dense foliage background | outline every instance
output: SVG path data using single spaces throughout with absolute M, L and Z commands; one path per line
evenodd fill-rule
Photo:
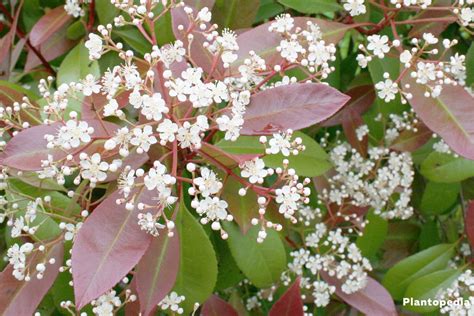
M 176 315 L 357 315 L 473 315 L 474 306 L 421 306 L 416 300 L 474 301 L 474 278 L 471 274 L 474 219 L 474 85 L 473 1 L 423 0 L 185 0 L 186 7 L 178 1 L 64 0 L 6 0 L 0 3 L 0 232 L 1 236 L 0 315 Z

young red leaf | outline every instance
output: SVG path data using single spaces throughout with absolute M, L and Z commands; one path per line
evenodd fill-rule
M 224 69 L 219 56 L 214 57 L 207 48 L 202 45 L 206 42 L 204 35 L 197 30 L 193 30 L 191 27 L 188 16 L 182 8 L 175 8 L 171 10 L 173 31 L 176 38 L 184 43 L 184 47 L 188 47 L 189 43 L 187 36 L 187 34 L 192 34 L 193 38 L 190 49 L 190 54 L 193 61 L 206 72 L 209 73 L 213 70 L 218 74 L 224 73 Z M 181 24 L 184 28 L 184 30 L 179 30 L 178 28 Z
M 416 83 L 414 79 L 409 76 L 405 76 L 403 84 L 410 84 L 411 88 L 409 91 L 413 94 L 413 98 L 408 100 L 418 115 L 426 126 L 436 133 L 441 136 L 444 140 L 456 153 L 469 159 L 474 159 L 474 119 L 474 99 L 461 85 L 455 86 L 448 85 L 444 86 L 440 96 L 433 98 L 424 96 L 425 91 L 424 87 Z
M 419 148 L 429 141 L 432 137 L 432 132 L 425 124 L 421 123 L 417 125 L 417 133 L 412 130 L 405 130 L 401 132 L 399 136 L 395 139 L 390 148 L 394 150 L 401 151 L 412 152 Z
M 13 267 L 9 264 L 5 270 L 0 273 L 0 315 L 7 316 L 33 315 L 44 297 L 54 282 L 59 272 L 59 268 L 63 262 L 63 243 L 58 243 L 44 253 L 37 251 L 33 254 L 29 255 L 30 274 L 31 280 L 27 282 L 18 280 L 12 275 Z M 55 258 L 55 263 L 51 264 L 47 263 L 45 272 L 42 279 L 37 279 L 35 267 L 37 263 L 44 262 L 48 262 L 50 258 Z
M 259 156 L 258 154 L 246 154 L 238 155 L 229 153 L 216 146 L 213 145 L 206 142 L 203 142 L 200 150 L 199 151 L 202 156 L 207 160 L 214 162 L 218 162 L 218 164 L 227 168 L 232 169 L 236 168 L 240 164 L 246 161 L 250 160 Z
M 332 126 L 341 124 L 352 117 L 354 113 L 361 115 L 365 113 L 372 105 L 374 102 L 376 97 L 375 92 L 373 85 L 364 85 L 362 86 L 358 86 L 347 91 L 345 94 L 349 96 L 351 99 L 343 109 L 335 115 L 321 124 L 324 126 Z
M 29 35 L 30 41 L 33 46 L 38 46 L 45 42 L 49 38 L 62 28 L 69 22 L 73 20 L 72 16 L 68 15 L 63 6 L 59 6 L 49 11 L 39 19 L 37 23 L 33 27 Z
M 135 278 L 137 291 L 140 304 L 140 310 L 143 316 L 152 315 L 158 304 L 171 290 L 175 283 L 179 266 L 180 244 L 178 234 L 176 234 L 172 237 L 168 237 L 167 232 L 162 232 L 158 237 L 154 238 L 142 259 L 137 266 Z
M 204 316 L 238 316 L 238 314 L 232 306 L 228 303 L 216 295 L 212 295 L 204 304 L 202 308 L 201 315 Z
M 387 290 L 378 282 L 368 276 L 368 282 L 365 288 L 353 294 L 346 294 L 341 289 L 341 282 L 334 277 L 322 276 L 330 284 L 336 286 L 336 295 L 344 301 L 366 315 L 373 315 L 394 316 L 398 315 L 393 299 Z
M 114 286 L 118 282 L 135 266 L 146 251 L 153 237 L 140 229 L 137 223 L 138 209 L 131 211 L 126 210 L 124 205 L 117 205 L 116 201 L 121 195 L 117 190 L 101 203 L 87 219 L 78 234 L 72 249 L 72 267 L 76 305 L 79 310 L 92 300 L 98 297 Z M 137 203 L 142 202 L 148 204 L 153 204 L 152 195 L 148 190 L 140 191 L 135 201 Z
M 349 99 L 348 96 L 327 85 L 314 83 L 304 83 L 286 86 L 282 86 L 260 92 L 251 97 L 251 102 L 244 116 L 244 124 L 241 131 L 241 135 L 255 135 L 268 134 L 289 129 L 298 130 L 315 124 L 325 120 L 333 115 L 341 109 Z
M 346 118 L 342 123 L 344 133 L 350 145 L 354 148 L 363 156 L 367 156 L 368 144 L 368 137 L 366 134 L 361 141 L 360 139 L 359 141 L 356 130 L 361 126 L 365 124 L 362 118 L 358 113 L 354 111 L 351 117 Z
M 281 297 L 278 301 L 274 304 L 269 312 L 269 316 L 295 316 L 304 315 L 303 306 L 303 302 L 301 297 L 300 288 L 300 279 L 298 278 L 293 284 Z
M 465 229 L 471 248 L 474 247 L 474 201 L 470 201 L 467 208 L 465 216 L 465 221 L 464 226 L 465 224 Z
M 41 170 L 41 160 L 46 160 L 48 155 L 53 155 L 53 159 L 57 160 L 65 158 L 69 152 L 59 149 L 52 150 L 47 148 L 47 142 L 44 138 L 45 133 L 55 135 L 62 123 L 54 123 L 50 125 L 44 125 L 34 126 L 24 130 L 19 133 L 9 141 L 5 149 L 4 154 L 0 159 L 0 163 L 6 166 L 17 169 L 27 171 Z M 94 132 L 91 137 L 105 137 L 111 135 L 117 129 L 117 125 L 106 121 L 102 122 L 96 120 L 92 120 L 87 123 L 94 128 Z M 92 146 L 88 146 L 86 152 L 97 152 L 99 149 Z M 101 143 L 100 147 L 104 147 Z
M 183 1 L 186 5 L 191 6 L 199 10 L 200 9 L 204 7 L 208 7 L 210 11 L 212 9 L 216 1 L 214 0 L 185 0 Z

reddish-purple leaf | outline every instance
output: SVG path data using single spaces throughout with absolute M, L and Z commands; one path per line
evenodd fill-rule
M 410 84 L 411 88 L 409 91 L 413 94 L 413 98 L 408 100 L 425 125 L 434 132 L 441 136 L 444 140 L 456 153 L 469 159 L 474 159 L 474 98 L 461 86 L 444 86 L 440 96 L 433 98 L 424 96 L 425 91 L 424 87 L 416 83 L 414 79 L 409 76 L 405 76 L 402 84 Z
M 346 103 L 349 99 L 348 96 L 325 84 L 307 83 L 276 87 L 260 92 L 251 97 L 251 102 L 247 109 L 244 118 L 245 122 L 241 131 L 241 135 L 255 135 L 268 134 L 289 129 L 298 130 L 318 123 L 327 119 L 339 111 Z
M 140 310 L 143 316 L 152 315 L 158 304 L 171 290 L 175 283 L 179 267 L 180 244 L 178 234 L 176 234 L 172 237 L 168 237 L 167 232 L 162 232 L 158 237 L 154 238 L 142 259 L 137 266 L 135 278 L 137 291 L 140 303 Z
M 417 125 L 417 133 L 412 130 L 406 130 L 401 133 L 394 141 L 390 147 L 391 149 L 399 151 L 413 152 L 422 146 L 429 141 L 432 137 L 432 132 L 425 124 L 421 123 Z
M 117 190 L 100 204 L 87 219 L 78 234 L 72 249 L 72 266 L 76 306 L 80 309 L 92 300 L 98 297 L 114 286 L 118 282 L 137 264 L 147 249 L 153 237 L 140 229 L 137 223 L 138 209 L 131 211 L 126 210 L 124 205 L 117 205 L 116 201 L 121 195 Z M 148 190 L 139 193 L 135 201 L 153 205 L 152 195 Z
M 351 99 L 343 109 L 335 115 L 321 124 L 324 126 L 332 126 L 341 124 L 352 117 L 354 113 L 361 115 L 363 114 L 371 107 L 375 100 L 375 93 L 373 85 L 364 85 L 355 87 L 344 93 L 351 98 Z
M 184 34 L 191 34 L 194 36 L 190 48 L 190 55 L 192 60 L 207 73 L 216 72 L 213 74 L 221 74 L 225 72 L 219 56 L 213 56 L 207 48 L 202 45 L 206 42 L 205 36 L 196 29 L 192 28 L 187 14 L 185 13 L 183 7 L 179 8 L 175 8 L 171 10 L 173 31 L 175 37 L 183 42 L 185 47 L 188 47 L 189 43 L 187 36 Z M 185 28 L 182 32 L 177 27 L 181 25 Z
M 351 117 L 347 117 L 342 123 L 344 133 L 350 145 L 358 151 L 364 158 L 367 154 L 368 146 L 368 137 L 366 134 L 361 141 L 358 139 L 356 130 L 365 123 L 362 118 L 357 112 L 353 111 Z
M 202 308 L 201 315 L 204 316 L 238 316 L 238 314 L 232 306 L 228 303 L 216 295 L 212 295 L 211 297 L 207 299 Z
M 4 271 L 0 273 L 0 314 L 4 316 L 34 315 L 37 307 L 40 303 L 53 284 L 59 272 L 59 268 L 63 262 L 63 243 L 57 243 L 43 254 L 38 251 L 33 254 L 29 255 L 28 261 L 31 267 L 30 274 L 31 279 L 29 282 L 19 281 L 12 275 L 13 268 L 9 264 Z M 35 267 L 37 263 L 46 262 L 52 258 L 56 259 L 54 264 L 47 264 L 46 270 L 42 279 L 37 279 Z
M 215 3 L 215 0 L 184 0 L 184 3 L 189 6 L 191 6 L 199 10 L 200 9 L 204 7 L 208 7 L 211 11 Z
M 456 21 L 457 17 L 453 14 L 450 8 L 451 0 L 438 0 L 434 2 L 432 7 L 443 7 L 448 8 L 445 10 L 440 10 L 440 8 L 437 8 L 437 10 L 421 10 L 421 13 L 416 16 L 413 20 L 435 19 L 431 22 L 419 23 L 414 23 L 413 27 L 410 31 L 408 36 L 411 38 L 414 37 L 421 38 L 424 33 L 431 33 L 436 36 L 439 36 L 447 27 L 447 26 Z M 441 17 L 444 21 L 435 21 Z M 451 17 L 452 21 L 449 21 L 449 17 Z
M 465 224 L 465 229 L 471 248 L 474 248 L 474 201 L 470 201 L 467 208 L 465 216 L 465 221 L 464 226 Z
M 38 46 L 45 42 L 49 38 L 62 28 L 69 22 L 74 18 L 68 15 L 63 6 L 59 6 L 49 11 L 39 19 L 37 23 L 33 27 L 29 35 L 31 44 L 34 46 Z
M 135 316 L 140 314 L 140 304 L 139 297 L 138 299 L 125 305 L 125 315 L 128 316 Z M 137 293 L 136 281 L 135 277 L 130 284 L 129 287 L 129 288 L 132 292 L 133 293 Z
M 34 126 L 20 132 L 8 142 L 3 155 L 0 161 L 1 164 L 17 169 L 27 171 L 41 170 L 41 160 L 46 160 L 49 153 L 53 155 L 53 159 L 57 160 L 65 158 L 69 152 L 59 149 L 52 150 L 47 148 L 47 142 L 44 138 L 45 133 L 55 135 L 62 123 L 54 123 L 50 125 L 44 125 Z M 113 134 L 117 127 L 117 125 L 106 121 L 102 122 L 96 120 L 92 120 L 87 123 L 94 128 L 94 132 L 91 137 L 105 137 Z M 103 148 L 103 144 L 95 146 L 88 145 L 86 152 L 97 152 L 99 148 Z
M 239 46 L 238 57 L 237 61 L 232 64 L 233 68 L 243 63 L 244 59 L 249 58 L 249 52 L 253 51 L 266 61 L 267 66 L 273 66 L 280 63 L 283 60 L 279 53 L 275 50 L 283 38 L 278 34 L 267 31 L 272 22 L 268 22 L 242 33 L 238 35 L 237 42 Z M 337 43 L 342 39 L 346 31 L 350 29 L 350 26 L 340 23 L 313 18 L 303 17 L 295 17 L 295 27 L 299 27 L 306 28 L 307 22 L 309 21 L 313 22 L 319 26 L 323 35 L 323 39 L 328 43 Z
M 55 32 L 52 36 L 47 39 L 41 44 L 36 47 L 39 50 L 46 61 L 50 61 L 66 53 L 76 45 L 76 42 L 66 38 L 66 28 L 62 28 L 57 32 Z M 25 71 L 28 71 L 42 64 L 37 55 L 31 50 L 28 53 L 25 67 Z
M 303 306 L 303 302 L 301 297 L 300 288 L 300 279 L 298 278 L 293 284 L 281 297 L 278 301 L 274 304 L 269 312 L 269 316 L 295 316 L 304 315 Z
M 389 316 L 394 316 L 398 315 L 394 302 L 391 296 L 388 292 L 382 285 L 372 278 L 368 277 L 368 282 L 365 288 L 353 294 L 346 294 L 341 289 L 341 284 L 340 280 L 326 276 L 322 277 L 330 284 L 336 286 L 336 295 L 344 301 L 366 315 Z
M 229 153 L 218 147 L 213 145 L 206 142 L 203 142 L 200 150 L 199 151 L 202 156 L 207 160 L 213 162 L 217 162 L 219 165 L 224 166 L 230 169 L 233 169 L 243 162 L 250 160 L 259 156 L 258 154 L 246 154 L 238 155 Z

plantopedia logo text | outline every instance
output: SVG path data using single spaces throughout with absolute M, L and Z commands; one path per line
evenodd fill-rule
M 404 307 L 405 306 L 407 305 L 412 306 L 433 306 L 441 308 L 448 306 L 460 306 L 471 307 L 471 302 L 462 298 L 461 297 L 454 300 L 448 300 L 430 299 L 432 298 L 426 299 L 417 299 L 405 297 L 402 302 Z

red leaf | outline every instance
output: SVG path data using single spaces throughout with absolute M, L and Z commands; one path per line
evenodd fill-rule
M 411 76 L 405 76 L 402 84 L 410 84 L 411 88 L 409 91 L 413 94 L 413 98 L 408 100 L 418 115 L 426 126 L 442 137 L 447 144 L 458 154 L 470 159 L 474 159 L 474 98 L 461 86 L 444 86 L 441 94 L 436 98 L 424 97 L 425 88 L 417 83 Z
M 50 61 L 66 53 L 75 46 L 76 42 L 71 40 L 67 39 L 66 34 L 66 28 L 61 28 L 50 37 L 41 44 L 36 47 L 39 50 L 46 61 Z M 37 55 L 31 50 L 28 53 L 27 59 L 25 67 L 25 71 L 28 71 L 32 69 L 41 64 L 41 62 Z
M 352 117 L 347 118 L 342 122 L 343 128 L 344 133 L 350 145 L 358 151 L 364 158 L 367 154 L 368 146 L 368 137 L 369 136 L 365 135 L 362 140 L 359 140 L 357 136 L 356 129 L 365 124 L 361 116 L 357 112 L 352 112 Z
M 8 142 L 3 155 L 0 161 L 1 164 L 17 169 L 27 171 L 41 170 L 41 160 L 46 160 L 49 153 L 53 156 L 54 160 L 64 159 L 69 153 L 58 148 L 53 150 L 47 148 L 47 142 L 44 138 L 44 134 L 55 134 L 62 123 L 57 122 L 50 125 L 41 125 L 32 127 L 22 131 L 15 136 Z M 94 132 L 91 137 L 105 137 L 113 133 L 116 129 L 117 125 L 106 121 L 102 122 L 96 120 L 92 120 L 87 123 L 94 128 Z M 96 152 L 99 148 L 92 146 L 88 146 L 86 152 Z M 102 144 L 97 146 L 103 148 Z
M 300 288 L 300 279 L 298 278 L 293 284 L 281 297 L 278 301 L 274 304 L 269 312 L 269 316 L 295 316 L 304 315 L 303 306 L 303 302 L 301 297 Z
M 323 122 L 321 126 L 333 126 L 342 124 L 345 121 L 351 118 L 354 113 L 361 115 L 363 114 L 371 107 L 375 100 L 375 93 L 373 85 L 366 85 L 362 86 L 358 86 L 349 90 L 350 91 L 345 92 L 351 99 L 343 109 L 338 113 L 331 118 Z
M 327 119 L 340 110 L 349 99 L 348 96 L 325 84 L 307 83 L 282 86 L 260 92 L 251 97 L 251 102 L 247 109 L 244 118 L 245 122 L 241 131 L 241 135 L 255 135 L 268 134 L 289 129 L 298 130 L 315 124 Z
M 135 278 L 136 282 L 137 291 L 141 307 L 140 310 L 143 315 L 151 315 L 159 303 L 171 290 L 175 283 L 179 267 L 180 244 L 178 235 L 176 234 L 171 238 L 164 232 L 157 237 L 154 238 L 145 254 L 137 266 Z
M 249 52 L 253 51 L 266 61 L 266 63 L 269 69 L 273 66 L 280 63 L 283 59 L 276 50 L 277 47 L 282 39 L 280 35 L 270 32 L 268 29 L 272 22 L 268 22 L 242 33 L 238 35 L 237 42 L 239 46 L 238 57 L 237 61 L 232 64 L 233 68 L 243 63 L 244 59 L 249 58 Z M 323 39 L 328 43 L 337 43 L 342 39 L 346 31 L 350 29 L 350 26 L 335 22 L 313 18 L 303 17 L 295 17 L 295 27 L 299 27 L 306 28 L 307 22 L 310 21 L 316 23 L 320 28 L 323 35 Z
M 208 7 L 210 11 L 212 9 L 215 3 L 215 0 L 184 0 L 184 2 L 187 6 L 191 6 L 199 10 L 200 9 L 204 7 Z
M 470 244 L 472 249 L 474 246 L 474 201 L 470 201 L 467 208 L 465 216 L 465 230 Z
M 190 23 L 187 15 L 182 7 L 178 8 L 171 9 L 173 32 L 176 38 L 184 43 L 184 47 L 188 47 L 189 43 L 187 36 L 183 33 L 191 34 L 194 36 L 190 48 L 190 54 L 193 61 L 207 73 L 210 73 L 214 63 L 215 58 L 208 49 L 203 46 L 206 41 L 205 37 L 197 30 L 190 29 Z M 215 73 L 220 74 L 224 73 L 225 70 L 218 55 L 217 57 L 215 67 Z M 184 31 L 177 30 L 179 25 L 184 26 Z
M 31 44 L 35 46 L 41 45 L 43 43 L 52 36 L 58 31 L 62 28 L 70 21 L 72 21 L 72 17 L 67 14 L 63 6 L 59 6 L 49 11 L 39 19 L 37 23 L 33 27 L 29 35 Z
M 219 297 L 215 295 L 213 295 L 208 299 L 207 299 L 202 308 L 201 315 L 204 316 L 238 316 L 238 314 L 232 306 L 228 303 Z
M 28 261 L 31 268 L 30 281 L 18 281 L 12 274 L 13 268 L 9 264 L 4 271 L 0 273 L 0 314 L 4 316 L 34 315 L 37 307 L 40 303 L 53 284 L 59 272 L 59 268 L 63 262 L 63 243 L 58 243 L 43 254 L 38 251 L 31 255 Z M 51 258 L 55 258 L 55 263 L 51 265 L 48 262 L 46 270 L 42 279 L 37 279 L 35 267 L 37 263 L 48 261 Z
M 261 156 L 257 154 L 246 154 L 238 155 L 229 153 L 216 146 L 213 145 L 206 142 L 203 142 L 199 153 L 207 160 L 218 162 L 222 166 L 224 166 L 230 169 L 234 169 L 240 164 L 246 161 L 251 160 L 255 158 Z
M 118 282 L 135 266 L 146 251 L 153 237 L 140 229 L 137 223 L 138 208 L 133 211 L 126 210 L 124 205 L 117 205 L 116 201 L 121 195 L 116 191 L 100 204 L 87 219 L 78 234 L 72 249 L 72 263 L 74 287 L 77 308 L 80 309 L 92 300 L 98 297 L 114 286 Z M 146 190 L 135 199 L 136 203 L 141 202 L 152 205 L 152 194 Z
M 432 132 L 425 124 L 421 123 L 417 125 L 418 132 L 414 132 L 413 130 L 405 130 L 395 139 L 390 148 L 394 150 L 401 151 L 412 152 L 419 148 L 429 141 L 432 137 Z
M 395 305 L 391 296 L 383 286 L 375 280 L 369 277 L 367 286 L 363 289 L 353 294 L 347 294 L 343 292 L 342 293 L 340 280 L 323 275 L 323 278 L 330 284 L 336 286 L 336 292 L 337 296 L 347 303 L 366 315 L 389 316 L 394 316 L 398 315 Z
M 441 8 L 437 8 L 438 10 L 421 10 L 421 13 L 416 16 L 413 20 L 426 19 L 436 19 L 442 18 L 447 20 L 440 22 L 442 21 L 437 21 L 421 23 L 414 23 L 413 26 L 408 35 L 411 38 L 421 38 L 424 33 L 431 33 L 435 36 L 439 36 L 447 27 L 447 26 L 456 21 L 456 16 L 452 14 L 452 11 L 450 10 L 451 0 L 438 0 L 434 2 L 432 7 L 444 7 L 449 9 L 443 10 L 439 10 Z M 449 17 L 453 18 L 449 21 Z

